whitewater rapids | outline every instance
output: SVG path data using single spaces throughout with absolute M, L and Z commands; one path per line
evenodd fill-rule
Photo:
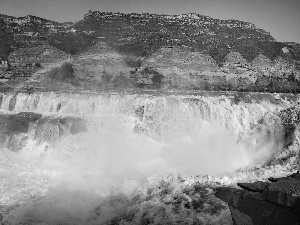
M 67 125 L 56 126 L 51 123 L 30 123 L 27 133 L 14 134 L 14 139 L 23 142 L 21 149 L 13 151 L 5 144 L 0 151 L 0 215 L 0 219 L 9 224 L 84 224 L 91 223 L 90 214 L 104 198 L 111 195 L 115 191 L 128 195 L 139 188 L 151 177 L 176 172 L 191 175 L 215 175 L 229 173 L 241 168 L 264 164 L 284 148 L 284 133 L 278 113 L 282 109 L 293 105 L 296 100 L 284 95 L 245 94 L 241 96 L 237 93 L 199 94 L 188 95 L 111 93 L 93 94 L 82 94 L 43 92 L 31 94 L 22 93 L 1 94 L 0 99 L 1 114 L 12 115 L 22 112 L 32 112 L 48 118 L 79 118 L 85 121 L 86 130 L 82 132 L 72 133 Z M 37 130 L 45 134 L 37 136 L 31 135 Z M 108 219 L 96 224 L 108 223 Z M 56 138 L 44 138 L 49 135 Z M 110 210 L 106 215 L 112 215 Z

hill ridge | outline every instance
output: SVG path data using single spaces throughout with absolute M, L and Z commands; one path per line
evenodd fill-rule
M 300 45 L 296 43 L 285 42 L 278 42 L 266 31 L 257 27 L 252 23 L 233 19 L 225 20 L 217 19 L 195 13 L 172 15 L 140 13 L 103 12 L 90 10 L 80 21 L 73 23 L 61 23 L 30 15 L 18 18 L 0 15 L 0 57 L 5 60 L 14 58 L 14 65 L 23 65 L 39 63 L 45 64 L 45 59 L 52 63 L 60 59 L 73 58 L 78 76 L 99 80 L 102 74 L 116 76 L 121 73 L 140 81 L 147 85 L 152 82 L 151 77 L 161 78 L 160 74 L 166 77 L 166 82 L 177 83 L 173 87 L 196 88 L 200 85 L 202 89 L 246 90 L 263 90 L 268 89 L 283 91 L 296 88 L 296 81 L 300 76 Z M 41 48 L 40 55 L 35 57 L 37 46 L 51 46 L 46 48 Z M 171 58 L 166 61 L 166 65 L 161 65 L 159 57 L 167 57 Z M 84 62 L 77 60 L 79 56 L 84 56 Z M 99 47 L 98 42 L 102 42 L 104 47 Z M 259 85 L 259 89 L 254 86 Z M 108 60 L 104 60 L 105 56 Z M 285 82 L 285 86 L 281 85 Z

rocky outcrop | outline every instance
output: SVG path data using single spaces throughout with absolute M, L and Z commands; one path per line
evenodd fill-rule
M 294 80 L 289 80 L 294 70 L 294 67 L 281 58 L 279 58 L 273 62 L 268 58 L 261 54 L 254 58 L 252 62 L 248 62 L 239 52 L 230 52 L 225 56 L 223 65 L 219 67 L 214 59 L 209 55 L 194 51 L 190 48 L 184 47 L 163 47 L 153 54 L 142 63 L 142 68 L 150 68 L 162 74 L 171 85 L 184 88 L 192 88 L 210 90 L 235 90 L 258 91 L 268 91 L 289 92 L 297 88 L 296 81 L 298 79 L 294 74 Z
M 219 68 L 216 62 L 210 55 L 194 51 L 190 48 L 186 47 L 163 47 L 149 57 L 142 61 L 140 71 L 147 69 L 155 71 L 163 75 L 165 83 L 169 87 L 174 87 L 205 90 L 234 90 L 257 91 L 284 92 L 297 92 L 298 89 L 299 71 L 295 69 L 294 65 L 290 64 L 281 57 L 272 62 L 270 59 L 261 54 L 249 63 L 239 52 L 230 52 L 226 55 L 224 64 Z M 147 84 L 151 84 L 151 78 L 143 73 L 134 73 L 134 79 Z M 122 65 L 112 67 L 120 69 L 114 69 L 111 71 L 121 71 L 127 73 L 130 68 Z M 105 71 L 105 67 L 101 67 L 102 71 L 98 70 L 98 74 Z M 82 74 L 87 74 L 87 71 L 82 71 Z M 97 67 L 97 63 L 91 69 Z M 99 65 L 105 64 L 100 61 Z M 115 60 L 109 60 L 112 62 Z
M 101 80 L 101 77 L 103 74 L 118 75 L 122 72 L 126 73 L 133 69 L 128 67 L 124 61 L 124 57 L 104 42 L 100 41 L 94 45 L 87 50 L 80 54 L 74 61 L 74 66 L 77 76 L 83 79 L 88 79 L 93 78 Z
M 252 64 L 255 69 L 259 69 L 263 71 L 267 71 L 271 66 L 272 61 L 267 57 L 261 54 L 258 55 L 258 56 L 253 59 Z
M 85 120 L 80 118 L 70 117 L 43 117 L 36 121 L 37 122 L 31 124 L 28 130 L 28 135 L 39 143 L 47 142 L 50 143 L 55 143 L 58 139 L 64 135 L 71 134 L 75 134 L 88 131 L 87 130 Z
M 153 68 L 159 72 L 168 75 L 175 73 L 180 75 L 193 74 L 197 74 L 202 72 L 206 72 L 213 71 L 219 69 L 214 59 L 210 56 L 206 54 L 202 54 L 199 52 L 193 52 L 190 48 L 182 47 L 163 47 L 142 63 L 142 67 L 148 67 Z
M 76 134 L 82 132 L 86 132 L 86 127 L 85 120 L 81 119 L 82 118 L 68 117 L 59 118 L 53 117 L 44 117 L 40 114 L 28 112 L 23 112 L 16 114 L 0 114 L 0 146 L 8 148 L 14 151 L 20 150 L 26 143 L 26 139 L 32 139 L 37 141 L 37 143 L 41 143 L 45 142 L 52 143 L 58 140 L 62 136 L 68 134 Z
M 269 178 L 269 182 L 262 182 L 260 181 L 252 183 L 240 183 L 236 184 L 241 188 L 223 187 L 217 188 L 215 195 L 222 200 L 228 203 L 231 213 L 234 225 L 300 225 L 300 176 L 299 172 L 286 177 L 278 178 Z
M 31 77 L 35 72 L 39 71 L 42 66 L 46 68 L 54 66 L 69 59 L 69 54 L 66 53 L 48 44 L 41 45 L 32 47 L 20 48 L 14 51 L 10 54 L 8 58 L 9 62 L 9 67 L 10 65 L 8 72 L 4 76 L 20 80 L 22 78 Z
M 203 54 L 199 52 L 192 51 L 192 49 L 187 47 L 163 47 L 156 52 L 148 58 L 144 60 L 141 66 L 143 68 L 148 68 L 156 71 L 166 77 L 165 78 L 166 82 L 169 82 L 172 86 L 183 87 L 200 87 L 203 80 L 218 82 L 217 79 L 213 79 L 213 75 L 217 76 L 218 67 L 215 61 L 211 56 L 207 54 Z

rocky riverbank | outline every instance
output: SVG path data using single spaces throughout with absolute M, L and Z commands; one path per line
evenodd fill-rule
M 263 182 L 259 181 L 252 183 L 238 183 L 239 188 L 223 187 L 217 188 L 215 195 L 222 200 L 228 203 L 231 213 L 234 225 L 295 225 L 300 224 L 300 174 L 298 172 L 286 177 L 278 178 L 269 178 L 269 182 Z

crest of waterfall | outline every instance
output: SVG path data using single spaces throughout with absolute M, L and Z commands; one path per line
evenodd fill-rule
M 3 113 L 24 112 L 32 112 L 59 117 L 70 116 L 85 118 L 92 122 L 96 130 L 98 126 L 105 129 L 117 130 L 121 131 L 125 127 L 133 131 L 144 133 L 152 137 L 167 139 L 187 133 L 191 133 L 198 129 L 206 123 L 217 124 L 226 129 L 237 139 L 244 139 L 255 129 L 263 130 L 268 129 L 270 133 L 275 132 L 278 121 L 278 119 L 274 112 L 282 107 L 279 105 L 271 104 L 267 101 L 263 104 L 254 101 L 250 103 L 246 103 L 242 101 L 237 104 L 229 97 L 224 95 L 215 97 L 201 96 L 161 96 L 121 94 L 104 94 L 98 95 L 80 94 L 58 93 L 51 92 L 49 93 L 36 93 L 32 94 L 20 93 L 16 95 L 12 94 L 2 94 L 0 102 L 0 108 Z M 264 128 L 263 125 L 269 125 Z M 268 108 L 264 106 L 268 104 Z

